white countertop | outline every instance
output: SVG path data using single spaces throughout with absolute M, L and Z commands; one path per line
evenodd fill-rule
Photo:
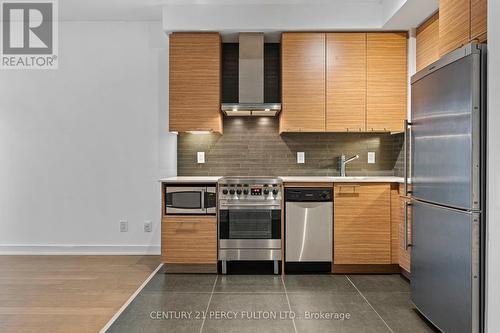
M 364 182 L 368 183 L 372 182 L 393 183 L 404 183 L 404 177 L 385 176 L 381 176 L 343 177 L 313 176 L 280 176 L 284 183 L 297 182 L 329 182 L 333 183 L 358 182 Z M 169 177 L 158 180 L 161 182 L 168 183 L 217 183 L 221 176 L 179 176 L 177 177 Z
M 219 176 L 178 176 L 174 177 L 171 177 L 163 178 L 159 180 L 160 182 L 169 183 L 217 183 L 218 181 L 221 177 Z
M 317 176 L 286 176 L 280 177 L 285 183 L 294 182 L 330 182 L 334 183 L 357 182 L 372 182 L 395 183 L 404 183 L 404 177 L 384 176 L 358 176 L 352 177 L 348 176 L 344 177 L 335 176 L 337 177 Z

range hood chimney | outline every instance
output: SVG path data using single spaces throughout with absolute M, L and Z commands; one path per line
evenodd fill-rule
M 222 103 L 221 108 L 225 115 L 230 116 L 274 116 L 278 114 L 281 109 L 281 103 L 264 103 L 264 33 L 239 33 L 239 103 Z

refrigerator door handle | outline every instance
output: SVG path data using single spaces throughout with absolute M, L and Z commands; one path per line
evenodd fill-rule
M 411 124 L 407 119 L 405 120 L 404 121 L 404 196 L 408 196 L 409 192 L 408 188 L 409 164 L 408 152 L 409 152 L 408 146 L 410 138 L 410 128 Z
M 412 205 L 409 201 L 405 200 L 404 203 L 404 242 L 405 250 L 408 250 L 413 244 L 412 240 L 409 241 L 408 232 L 409 230 L 408 225 L 408 207 Z

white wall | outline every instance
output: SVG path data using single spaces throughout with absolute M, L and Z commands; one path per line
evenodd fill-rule
M 493 333 L 500 332 L 500 220 L 500 144 L 500 133 L 498 129 L 500 125 L 500 82 L 500 2 L 497 0 L 488 0 L 488 7 L 488 124 L 488 167 L 489 171 L 488 176 L 488 227 L 487 274 L 487 333 Z
M 61 22 L 59 28 L 59 69 L 52 71 L 1 71 L 0 79 L 0 253 L 30 251 L 39 253 L 57 251 L 84 252 L 159 253 L 160 186 L 156 179 L 176 173 L 176 136 L 167 132 L 167 115 L 168 68 L 167 39 L 161 30 L 161 22 Z M 129 220 L 129 233 L 119 233 L 119 219 Z M 154 233 L 143 233 L 143 223 L 146 219 L 153 221 Z

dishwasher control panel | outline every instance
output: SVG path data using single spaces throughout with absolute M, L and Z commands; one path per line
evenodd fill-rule
M 285 191 L 285 200 L 289 202 L 327 202 L 333 200 L 333 193 L 332 189 L 328 188 L 309 188 L 311 189 L 305 188 L 287 188 Z

